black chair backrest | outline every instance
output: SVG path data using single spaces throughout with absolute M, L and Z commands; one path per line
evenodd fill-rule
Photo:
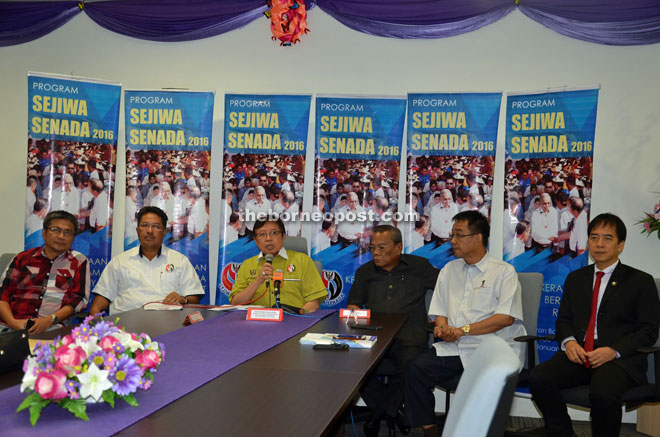
M 655 372 L 654 367 L 655 365 L 654 354 L 648 354 L 648 361 L 647 378 L 650 383 L 655 383 Z M 660 278 L 655 278 L 655 282 L 656 288 L 660 298 Z M 656 347 L 660 347 L 660 334 L 654 346 Z

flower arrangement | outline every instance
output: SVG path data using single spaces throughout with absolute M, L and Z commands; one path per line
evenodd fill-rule
M 644 234 L 650 235 L 654 232 L 656 232 L 659 239 L 660 239 L 660 201 L 654 206 L 653 213 L 645 212 L 645 217 L 636 223 L 642 225 L 642 229 L 641 233 Z
M 153 381 L 153 375 L 164 359 L 165 351 L 164 344 L 153 341 L 144 333 L 137 335 L 125 331 L 111 322 L 101 321 L 93 325 L 91 316 L 64 337 L 58 337 L 52 342 L 37 343 L 33 354 L 26 359 L 23 366 L 24 374 L 20 390 L 30 392 L 16 411 L 20 411 L 29 408 L 31 425 L 35 425 L 44 407 L 53 402 L 68 410 L 80 419 L 89 420 L 86 411 L 86 402 L 106 402 L 113 407 L 116 398 L 122 399 L 132 406 L 138 405 L 134 395 L 138 388 L 145 390 L 149 389 Z

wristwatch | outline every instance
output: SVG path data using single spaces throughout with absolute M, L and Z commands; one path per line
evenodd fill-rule
M 59 318 L 54 314 L 51 315 L 52 320 L 52 324 L 58 324 L 59 322 Z
M 461 328 L 463 332 L 466 336 L 470 334 L 470 324 L 465 324 L 467 325 L 463 325 Z

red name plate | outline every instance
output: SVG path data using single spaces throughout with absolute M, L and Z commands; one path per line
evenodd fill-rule
M 276 321 L 281 322 L 283 319 L 283 309 L 265 308 L 248 308 L 247 313 L 246 320 L 265 321 Z
M 353 310 L 345 308 L 340 310 L 340 317 L 342 318 L 346 318 L 351 317 L 359 319 L 369 319 L 370 317 L 370 310 L 368 309 Z
M 195 311 L 195 312 L 189 314 L 184 320 L 184 325 L 188 325 L 197 323 L 203 321 L 204 319 L 202 315 L 199 311 Z

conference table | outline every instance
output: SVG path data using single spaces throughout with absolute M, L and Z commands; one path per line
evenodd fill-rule
M 335 312 L 299 334 L 239 365 L 121 431 L 119 435 L 157 435 L 162 436 L 198 433 L 213 435 L 272 436 L 298 435 L 309 436 L 332 434 L 343 425 L 342 417 L 345 409 L 351 404 L 367 374 L 373 369 L 408 316 L 392 314 L 373 314 L 367 324 L 383 326 L 380 331 L 352 330 Z M 186 315 L 198 309 L 184 308 L 180 311 L 147 311 L 140 309 L 122 313 L 120 324 L 131 332 L 147 332 L 152 338 L 178 329 L 187 329 L 181 325 Z M 378 339 L 372 349 L 351 349 L 347 351 L 313 350 L 311 346 L 299 344 L 299 339 L 308 332 L 377 335 Z M 20 374 L 15 372 L 0 377 L 0 386 L 20 384 Z M 72 328 L 65 328 L 39 335 L 43 339 L 52 338 Z M 220 312 L 203 309 L 199 310 L 205 319 L 219 316 Z M 185 379 L 185 368 L 180 373 Z

